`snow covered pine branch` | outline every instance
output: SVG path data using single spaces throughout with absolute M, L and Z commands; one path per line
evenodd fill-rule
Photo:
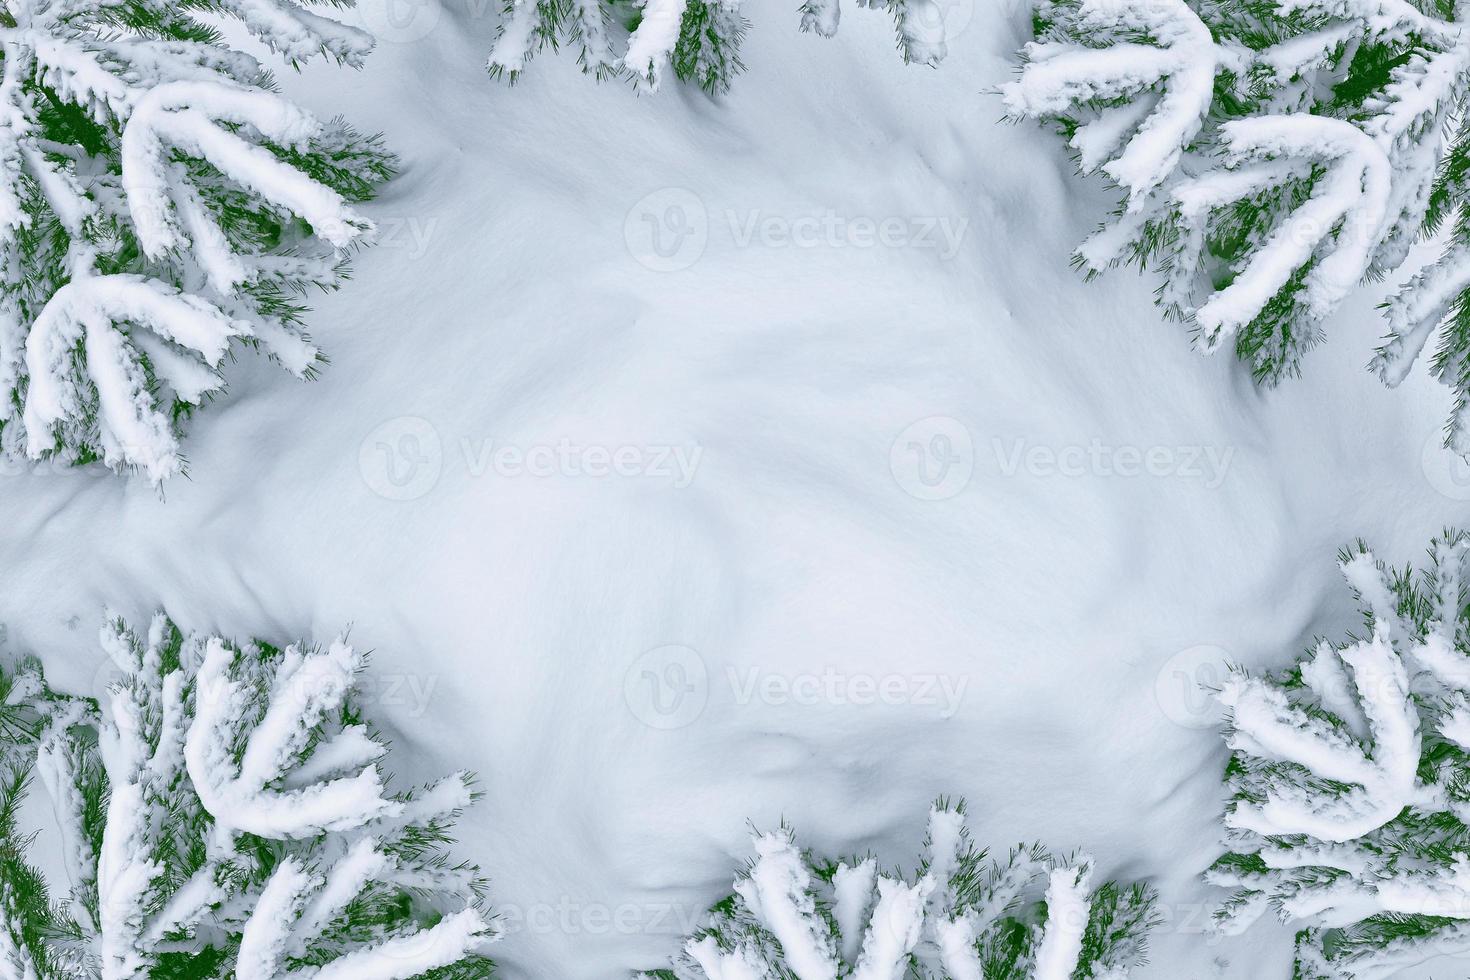
M 0 450 L 10 456 L 81 462 L 99 459 L 115 469 L 135 468 L 156 483 L 181 470 L 180 425 L 193 409 L 224 385 L 218 366 L 239 343 L 260 348 L 296 376 L 311 376 L 320 356 L 300 324 L 308 288 L 334 289 L 344 280 L 348 249 L 368 238 L 373 226 L 352 209 L 392 174 L 392 160 L 375 138 L 361 137 L 341 122 L 323 124 L 273 92 L 271 77 L 253 57 L 227 47 L 216 30 L 195 16 L 233 16 L 292 65 L 320 54 L 357 66 L 372 46 L 369 36 L 284 0 L 7 0 L 0 9 L 0 418 Z
M 741 0 L 506 0 L 501 29 L 489 60 L 491 75 L 515 81 L 534 55 L 548 46 L 555 50 L 563 44 L 575 45 L 582 70 L 598 78 L 629 77 L 642 89 L 656 91 L 670 71 L 679 81 L 692 81 L 711 94 L 727 91 L 734 76 L 744 70 L 738 50 L 749 24 L 741 11 Z M 944 11 L 938 0 L 858 0 L 858 7 L 886 8 L 895 20 L 898 51 L 904 62 L 936 67 L 946 54 Z M 805 0 L 801 8 L 801 28 L 830 38 L 838 32 L 841 0 Z
M 1367 614 L 1365 634 L 1337 645 L 1322 640 L 1311 655 L 1281 677 L 1231 676 L 1219 696 L 1230 711 L 1228 784 L 1233 797 L 1224 820 L 1233 851 L 1218 860 L 1206 877 L 1235 891 L 1217 915 L 1225 932 L 1240 932 L 1269 909 L 1285 922 L 1299 924 L 1297 977 L 1306 980 L 1385 977 L 1441 954 L 1470 954 L 1470 638 L 1465 576 L 1470 537 L 1449 532 L 1434 542 L 1425 571 L 1389 571 L 1361 546 L 1341 557 L 1341 568 Z
M 248 644 L 241 649 L 217 637 L 184 636 L 161 614 L 141 636 L 116 620 L 101 630 L 101 644 L 121 674 L 102 704 L 49 693 L 32 664 L 1 685 L 0 733 L 9 775 L 0 786 L 0 980 L 156 980 L 169 977 L 308 980 L 483 980 L 491 971 L 481 949 L 499 936 L 480 904 L 484 882 L 474 866 L 450 863 L 443 852 L 452 820 L 472 801 L 470 777 L 460 772 L 412 793 L 389 793 L 377 765 L 388 747 L 369 732 L 351 701 L 363 657 L 340 639 L 321 650 Z M 26 860 L 33 841 L 17 833 L 16 817 L 31 773 L 43 784 L 56 816 L 69 889 L 58 903 L 49 898 L 44 877 Z
M 926 859 L 912 880 L 880 872 L 875 857 L 838 863 L 818 862 L 797 847 L 790 829 L 754 835 L 756 858 L 735 881 L 735 894 L 713 907 L 708 925 L 688 940 L 671 969 L 641 974 L 639 980 L 838 980 L 899 980 L 920 974 L 940 980 L 1121 980 L 1146 957 L 1146 932 L 1155 922 L 1152 892 L 1144 886 L 1093 885 L 1090 861 L 1053 862 L 1038 848 L 1017 848 L 1004 860 L 993 860 L 970 843 L 963 805 L 940 800 L 930 809 Z
M 1370 366 L 1391 387 L 1402 382 L 1437 329 L 1440 337 L 1428 369 L 1457 395 L 1446 445 L 1470 455 L 1470 122 L 1462 112 L 1470 66 L 1470 31 L 1420 11 L 1454 6 L 1382 0 L 1041 0 L 1018 80 L 1001 88 L 1011 116 L 1057 119 L 1083 173 L 1101 172 L 1125 193 L 1113 220 L 1078 249 L 1077 261 L 1090 274 L 1126 262 L 1161 271 L 1160 304 L 1197 328 L 1197 347 L 1208 353 L 1229 342 L 1265 384 L 1297 372 L 1301 355 L 1321 338 L 1323 323 L 1357 284 L 1399 272 L 1414 244 L 1446 231 L 1442 254 L 1403 282 L 1385 306 L 1389 336 Z

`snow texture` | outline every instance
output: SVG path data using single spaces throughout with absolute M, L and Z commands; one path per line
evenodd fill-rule
M 1293 930 L 1265 921 L 1240 937 L 1205 937 L 1199 914 L 1223 894 L 1197 877 L 1219 853 L 1220 775 L 1227 756 L 1200 690 L 1225 676 L 1178 655 L 1204 647 L 1255 670 L 1280 667 L 1315 634 L 1338 635 L 1350 605 L 1329 556 L 1359 534 L 1397 565 L 1464 514 L 1463 486 L 1438 444 L 1451 393 L 1415 371 L 1392 393 L 1361 368 L 1380 331 L 1374 287 L 1348 297 L 1298 383 L 1261 393 L 1228 361 L 1196 358 L 1135 276 L 1082 281 L 1067 260 L 1107 205 L 1098 189 L 1073 179 L 1066 147 L 1039 128 L 998 124 L 1015 49 L 1031 38 L 1029 9 L 979 2 L 939 71 L 901 65 L 888 17 L 850 8 L 830 43 L 792 30 L 793 4 L 747 0 L 746 72 L 719 102 L 670 86 L 653 99 L 581 76 L 573 48 L 505 87 L 484 77 L 498 19 L 425 3 L 393 33 L 367 0 L 355 12 L 318 8 L 382 33 L 361 73 L 318 62 L 279 76 L 284 96 L 324 120 L 340 112 L 403 154 L 402 175 L 359 211 L 378 225 L 381 245 L 358 255 L 351 287 L 316 300 L 310 332 L 333 361 L 309 387 L 247 358 L 229 368 L 230 391 L 188 433 L 189 479 L 169 481 L 166 496 L 82 469 L 4 464 L 0 607 L 11 649 L 40 652 L 56 688 L 102 695 L 104 665 L 88 628 L 106 600 L 139 622 L 161 604 L 188 630 L 239 636 L 326 636 L 351 621 L 353 645 L 375 651 L 363 698 L 394 746 L 394 772 L 475 770 L 485 800 L 465 813 L 458 852 L 483 864 L 507 933 L 493 953 L 504 980 L 605 980 L 669 961 L 750 853 L 746 820 L 769 830 L 787 819 L 819 853 L 880 855 L 884 873 L 920 850 L 923 812 L 938 793 L 966 795 L 992 841 L 1041 840 L 1056 852 L 1085 843 L 1101 879 L 1150 880 L 1173 918 L 1155 931 L 1139 980 L 1257 980 L 1289 974 Z M 659 471 L 604 478 L 495 469 L 494 451 L 556 445 L 564 437 L 577 446 L 699 447 L 704 455 L 686 487 Z M 705 249 L 683 270 L 656 272 L 626 237 L 665 213 L 663 191 L 679 189 Z M 957 422 L 952 454 L 973 464 L 963 488 L 943 501 L 914 497 L 909 442 L 929 446 L 934 416 Z M 826 218 L 914 220 L 911 239 L 890 247 L 839 233 L 803 246 L 760 234 L 759 222 Z M 767 696 L 759 684 L 817 681 L 827 672 L 910 684 L 896 703 Z M 651 727 L 646 672 L 674 681 L 644 654 L 673 643 L 692 650 L 677 727 Z M 1167 465 L 1109 469 L 1131 447 Z M 1460 976 L 1464 964 L 1442 959 L 1420 976 Z M 964 692 L 947 715 L 940 680 Z M 949 250 L 937 219 L 963 231 Z
M 1231 788 L 1234 794 L 1225 821 L 1236 849 L 1218 861 L 1207 877 L 1236 890 L 1218 914 L 1224 930 L 1238 933 L 1267 910 L 1303 930 L 1298 947 L 1298 975 L 1314 978 L 1382 977 L 1449 953 L 1470 954 L 1470 857 L 1453 830 L 1470 816 L 1458 789 L 1470 768 L 1463 741 L 1470 686 L 1470 657 L 1463 640 L 1467 538 L 1449 533 L 1434 542 L 1429 567 L 1418 576 L 1388 571 L 1365 550 L 1344 558 L 1343 571 L 1371 623 L 1371 636 L 1336 647 L 1323 642 L 1293 676 L 1280 679 L 1236 674 L 1225 683 L 1219 697 L 1230 708 Z

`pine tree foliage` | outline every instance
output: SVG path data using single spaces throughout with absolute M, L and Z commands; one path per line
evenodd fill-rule
M 13 457 L 48 458 L 136 469 L 156 483 L 181 470 L 180 425 L 196 407 L 223 387 L 220 364 L 239 345 L 258 347 L 296 376 L 310 377 L 321 357 L 301 325 L 308 290 L 334 290 L 346 277 L 349 249 L 369 238 L 373 226 L 353 209 L 391 175 L 393 163 L 376 138 L 362 137 L 340 121 L 323 123 L 275 93 L 271 76 L 255 59 L 228 46 L 211 22 L 233 16 L 292 65 L 320 55 L 358 66 L 372 45 L 370 37 L 288 0 L 7 0 L 0 10 L 0 450 Z
M 894 20 L 897 49 L 904 63 L 935 67 L 946 57 L 948 50 L 944 7 L 936 0 L 858 0 L 858 7 L 886 9 Z M 801 30 L 830 38 L 837 34 L 841 17 L 840 0 L 805 0 L 801 8 Z
M 926 858 L 913 876 L 882 872 L 873 856 L 836 863 L 820 861 L 798 848 L 790 828 L 754 835 L 756 857 L 735 882 L 733 895 L 713 907 L 707 925 L 688 940 L 670 969 L 641 974 L 641 980 L 898 980 L 917 975 L 945 980 L 1120 980 L 1145 959 L 1147 931 L 1156 921 L 1151 890 L 1140 884 L 1124 887 L 1111 882 L 1094 887 L 1090 860 L 1053 861 L 1039 847 L 1018 848 L 997 860 L 971 845 L 963 804 L 940 800 L 930 810 Z
M 75 965 L 74 948 L 76 937 L 50 897 L 45 877 L 27 861 L 34 836 L 20 831 L 19 812 L 28 787 L 37 740 L 52 718 L 62 719 L 75 709 L 70 699 L 55 697 L 46 691 L 38 663 L 26 660 L 12 673 L 0 666 L 0 977 L 4 980 L 38 980 L 61 975 L 62 965 Z
M 1340 643 L 1319 642 L 1311 654 L 1282 676 L 1231 675 L 1219 695 L 1230 710 L 1227 833 L 1234 850 L 1218 860 L 1206 877 L 1235 891 L 1217 914 L 1225 932 L 1240 932 L 1267 911 L 1299 927 L 1297 977 L 1307 979 L 1385 977 L 1441 954 L 1470 952 L 1470 609 L 1467 605 L 1466 568 L 1470 537 L 1449 531 L 1433 543 L 1425 570 L 1389 570 L 1361 545 L 1341 556 L 1341 568 L 1366 613 L 1366 630 Z
M 742 13 L 742 0 L 506 0 L 500 32 L 487 65 L 492 75 L 516 81 L 534 55 L 546 48 L 575 47 L 581 69 L 601 80 L 610 77 L 630 78 L 641 90 L 657 91 L 670 75 L 682 82 L 693 82 L 710 94 L 724 94 L 744 67 L 738 52 L 749 23 Z M 859 6 L 887 8 L 896 23 L 898 52 L 906 63 L 936 66 L 946 54 L 944 12 L 938 0 L 859 0 Z M 806 0 L 801 9 L 800 29 L 829 37 L 836 35 L 840 20 L 839 0 Z
M 1399 274 L 1414 244 L 1444 233 L 1442 254 L 1404 280 L 1387 304 L 1388 338 L 1370 365 L 1387 385 L 1400 384 L 1437 330 L 1440 338 L 1428 369 L 1457 393 L 1446 444 L 1470 455 L 1470 215 L 1465 206 L 1470 126 L 1462 110 L 1470 71 L 1470 32 L 1453 20 L 1455 5 L 1427 0 L 1043 0 L 1034 14 L 1036 40 L 1026 46 L 1019 78 L 1001 89 L 1012 117 L 1057 119 L 1082 173 L 1101 173 L 1125 193 L 1113 219 L 1077 250 L 1077 263 L 1090 274 L 1124 263 L 1160 271 L 1159 301 L 1168 313 L 1192 324 L 1202 352 L 1232 344 L 1258 380 L 1269 384 L 1298 371 L 1301 356 L 1322 337 L 1324 322 L 1357 284 Z
M 4 756 L 9 765 L 0 797 L 0 980 L 162 980 L 166 978 L 283 980 L 468 980 L 491 975 L 482 949 L 498 936 L 482 905 L 484 882 L 475 866 L 451 863 L 444 852 L 452 821 L 473 799 L 470 775 L 459 772 L 414 792 L 390 792 L 378 766 L 388 748 L 362 721 L 351 695 L 364 658 L 339 638 L 325 649 L 230 643 L 218 637 L 185 636 L 161 614 L 141 636 L 116 619 L 101 630 L 101 644 L 121 675 L 102 703 L 52 694 L 32 664 L 5 681 Z M 25 860 L 33 841 L 17 831 L 16 815 L 32 773 L 45 789 L 57 822 L 67 890 L 53 898 L 42 875 Z

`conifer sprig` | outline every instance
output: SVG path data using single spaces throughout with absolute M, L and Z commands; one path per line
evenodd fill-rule
M 340 639 L 324 649 L 231 643 L 219 637 L 186 636 L 161 614 L 141 636 L 116 619 L 101 630 L 101 645 L 121 675 L 101 703 L 53 694 L 33 664 L 3 678 L 7 704 L 24 717 L 0 738 L 0 977 L 22 980 L 155 980 L 172 977 L 266 980 L 277 976 L 329 980 L 489 977 L 492 967 L 483 950 L 499 936 L 483 904 L 484 880 L 476 866 L 448 858 L 452 823 L 475 798 L 470 775 L 460 772 L 416 791 L 391 792 L 377 765 L 388 747 L 363 724 L 351 697 L 363 659 Z M 31 782 L 40 782 L 50 802 L 69 889 L 56 898 L 29 859 L 35 839 L 20 832 L 17 817 Z
M 920 975 L 941 980 L 1068 980 L 1075 977 L 1123 979 L 1147 958 L 1147 932 L 1157 924 L 1153 893 L 1146 885 L 1093 884 L 1092 862 L 1083 855 L 1056 861 L 1038 846 L 1016 847 L 1003 859 L 992 859 L 970 841 L 963 801 L 940 800 L 931 807 L 924 859 L 913 876 L 882 872 L 874 856 L 837 861 L 822 860 L 797 847 L 791 827 L 753 835 L 756 856 L 736 879 L 733 894 L 712 907 L 706 925 L 687 940 L 670 968 L 641 974 L 640 980 L 813 977 L 894 980 Z
M 180 435 L 186 418 L 224 387 L 221 362 L 240 346 L 258 347 L 296 376 L 311 377 L 322 357 L 303 327 L 306 293 L 340 286 L 352 250 L 372 237 L 372 224 L 353 209 L 393 173 L 394 162 L 376 137 L 363 137 L 339 120 L 322 123 L 276 93 L 271 76 L 255 58 L 229 47 L 205 17 L 235 17 L 292 65 L 320 55 L 358 66 L 372 45 L 369 36 L 287 0 L 8 0 L 0 32 L 0 453 L 80 463 L 98 459 L 117 469 L 136 469 L 156 483 L 184 468 Z
M 1322 339 L 1326 322 L 1358 284 L 1395 276 L 1403 281 L 1384 307 L 1388 335 L 1369 366 L 1389 386 L 1401 383 L 1437 331 L 1439 339 L 1428 370 L 1455 391 L 1456 405 L 1445 431 L 1448 447 L 1470 455 L 1470 331 L 1464 321 L 1470 296 L 1470 200 L 1466 194 L 1468 125 L 1464 108 L 1470 73 L 1470 31 L 1455 20 L 1453 5 L 1403 0 L 1043 0 L 1035 10 L 1035 40 L 1024 48 L 1019 78 L 1001 89 L 1011 116 L 1056 120 L 1082 173 L 1101 173 L 1125 193 L 1111 220 L 1077 250 L 1077 264 L 1090 274 L 1128 263 L 1160 272 L 1158 300 L 1169 316 L 1188 322 L 1202 352 L 1230 345 L 1264 385 L 1298 373 L 1303 355 Z M 1414 243 L 1444 235 L 1441 255 L 1409 276 L 1405 268 Z
M 1366 627 L 1341 642 L 1319 641 L 1309 656 L 1278 676 L 1232 675 L 1219 695 L 1231 711 L 1227 737 L 1232 753 L 1225 776 L 1232 795 L 1224 822 L 1234 850 L 1218 859 L 1206 878 L 1233 891 L 1216 916 L 1225 932 L 1238 933 L 1267 912 L 1299 928 L 1296 975 L 1311 980 L 1347 980 L 1388 975 L 1440 955 L 1470 952 L 1470 640 L 1465 571 L 1470 537 L 1448 531 L 1432 544 L 1428 563 L 1419 571 L 1385 567 L 1361 542 L 1341 554 L 1340 567 L 1365 612 Z
M 713 96 L 726 93 L 735 77 L 746 69 L 738 51 L 750 25 L 742 10 L 742 0 L 505 0 L 500 32 L 487 65 L 492 76 L 517 82 L 533 57 L 547 48 L 557 52 L 564 44 L 575 48 L 581 70 L 599 79 L 619 78 L 631 81 L 642 91 L 657 91 L 671 74 L 677 81 L 693 83 Z M 859 0 L 858 6 L 885 9 L 894 19 L 898 52 L 905 63 L 937 66 L 947 53 L 945 14 L 937 0 Z M 801 7 L 800 29 L 828 37 L 836 35 L 840 21 L 840 0 L 806 0 Z

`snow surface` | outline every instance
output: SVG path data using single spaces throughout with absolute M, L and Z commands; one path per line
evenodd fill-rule
M 1203 936 L 1206 907 L 1224 894 L 1197 879 L 1218 852 L 1224 744 L 1175 681 L 1209 673 L 1218 657 L 1275 666 L 1358 621 L 1333 558 L 1359 534 L 1395 565 L 1417 556 L 1443 524 L 1466 520 L 1470 481 L 1433 450 L 1450 394 L 1418 371 L 1394 392 L 1363 370 L 1383 329 L 1368 290 L 1351 296 L 1298 381 L 1261 393 L 1226 352 L 1202 358 L 1151 303 L 1152 282 L 1119 272 L 1088 285 L 1068 267 L 1069 252 L 1102 220 L 1107 194 L 1072 178 L 1063 147 L 1040 127 L 1007 125 L 992 87 L 1007 80 L 1029 16 L 1019 5 L 976 3 L 937 72 L 900 65 L 887 13 L 849 8 L 838 39 L 798 35 L 795 4 L 751 0 L 746 73 L 720 102 L 670 83 L 654 98 L 582 79 L 571 56 L 539 55 L 512 89 L 484 75 L 498 4 L 363 1 L 362 21 L 385 37 L 361 74 L 323 66 L 282 81 L 314 114 L 385 130 L 405 173 L 365 212 L 384 236 L 343 292 L 320 300 L 310 327 L 333 361 L 318 382 L 298 383 L 251 357 L 226 366 L 232 392 L 205 409 L 186 444 L 192 476 L 155 491 L 102 472 L 4 469 L 0 607 L 13 649 L 40 652 L 58 686 L 96 692 L 111 675 L 95 637 L 105 602 L 139 622 L 162 603 L 185 628 L 327 641 L 350 622 L 354 644 L 374 651 L 370 712 L 396 739 L 393 772 L 477 770 L 486 799 L 465 818 L 463 854 L 485 863 L 510 935 L 493 950 L 508 980 L 607 980 L 662 963 L 748 855 L 748 819 L 766 831 L 788 818 L 804 844 L 832 853 L 875 851 L 884 867 L 909 865 L 920 850 L 928 804 L 940 793 L 967 796 L 977 841 L 1002 848 L 1022 839 L 1094 855 L 1098 877 L 1151 877 L 1169 914 L 1143 978 L 1286 980 L 1290 931 L 1264 922 L 1237 938 Z M 533 477 L 492 450 L 558 445 L 682 448 L 692 481 L 648 451 L 632 461 L 671 475 Z M 940 218 L 967 223 L 956 247 L 845 247 L 830 213 L 847 218 Z M 1122 476 L 1090 463 L 1070 477 L 1024 454 L 1092 443 L 1161 450 L 1158 475 Z M 708 242 L 698 261 L 630 252 L 645 219 L 696 219 L 707 208 Z M 816 218 L 813 248 L 745 230 L 757 217 Z M 919 480 L 909 446 L 962 457 L 943 479 Z M 894 684 L 902 704 L 865 704 L 859 679 Z

